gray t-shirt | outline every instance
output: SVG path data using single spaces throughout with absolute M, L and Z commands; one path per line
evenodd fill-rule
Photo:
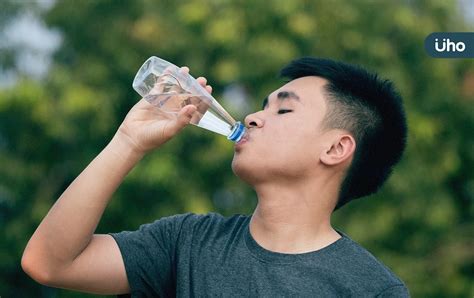
M 319 250 L 300 254 L 287 254 L 272 252 L 261 247 L 253 238 L 249 230 L 249 223 L 251 216 L 239 215 L 227 217 L 214 213 L 202 215 L 188 213 L 163 218 L 152 223 L 143 225 L 137 231 L 129 232 L 111 233 L 118 244 L 123 257 L 132 297 L 257 297 L 409 297 L 408 290 L 400 279 L 366 250 L 341 232 L 342 238 Z

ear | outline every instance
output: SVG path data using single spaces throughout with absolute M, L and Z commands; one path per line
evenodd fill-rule
M 320 160 L 323 164 L 331 166 L 332 165 L 337 165 L 351 159 L 355 151 L 356 145 L 354 138 L 349 134 L 340 134 L 335 137 L 333 142 L 329 144 L 328 148 L 322 152 L 320 156 Z

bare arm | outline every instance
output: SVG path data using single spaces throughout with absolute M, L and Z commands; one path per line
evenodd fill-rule
M 116 294 L 129 292 L 129 286 L 121 253 L 114 239 L 108 235 L 97 235 L 93 234 L 112 195 L 129 172 L 147 152 L 162 145 L 180 131 L 190 120 L 196 108 L 192 106 L 185 106 L 176 117 L 163 118 L 159 111 L 143 100 L 134 106 L 111 141 L 106 147 L 71 184 L 56 202 L 41 223 L 26 246 L 22 260 L 22 267 L 32 278 L 45 285 L 101 294 Z M 205 78 L 199 78 L 200 83 L 205 85 Z
M 39 282 L 53 286 L 73 288 L 74 282 L 81 276 L 86 276 L 86 272 L 91 271 L 89 277 L 100 279 L 104 282 L 112 280 L 109 275 L 117 271 L 115 280 L 106 291 L 112 293 L 116 290 L 120 292 L 128 292 L 128 284 L 125 273 L 124 265 L 118 248 L 111 236 L 92 236 L 112 194 L 120 184 L 125 176 L 141 158 L 142 154 L 135 152 L 129 147 L 116 135 L 107 146 L 74 181 L 61 196 L 48 213 L 39 226 L 26 247 L 22 260 L 22 266 L 27 273 Z M 69 269 L 74 269 L 81 266 L 77 276 L 67 279 Z M 95 251 L 95 256 L 86 256 L 90 250 L 85 249 L 91 244 L 100 249 Z M 90 266 L 82 266 L 79 262 L 88 257 Z M 95 276 L 97 268 L 107 270 Z M 106 258 L 111 252 L 116 258 Z M 61 277 L 67 280 L 58 279 Z

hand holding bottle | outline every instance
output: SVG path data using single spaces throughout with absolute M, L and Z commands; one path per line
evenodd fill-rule
M 129 146 L 137 153 L 143 154 L 162 145 L 175 135 L 190 122 L 197 108 L 194 104 L 189 104 L 181 108 L 177 114 L 173 113 L 169 113 L 157 108 L 144 99 L 141 99 L 129 112 L 117 132 L 116 137 Z M 206 86 L 207 80 L 203 77 L 199 77 L 196 81 L 210 93 L 212 92 L 212 86 Z M 189 68 L 181 66 L 180 70 L 185 74 L 189 72 Z
M 161 112 L 176 116 L 184 106 L 191 104 L 196 107 L 189 123 L 219 134 L 226 136 L 228 140 L 235 142 L 239 141 L 245 133 L 245 126 L 240 122 L 236 121 L 196 79 L 186 72 L 180 71 L 180 68 L 169 62 L 158 57 L 152 56 L 145 61 L 138 71 L 132 83 L 133 88 L 147 101 L 161 110 Z

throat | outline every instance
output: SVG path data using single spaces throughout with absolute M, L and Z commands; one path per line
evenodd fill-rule
M 265 249 L 272 252 L 290 254 L 298 254 L 316 251 L 330 245 L 340 239 L 341 235 L 331 227 L 315 231 L 314 227 L 304 226 L 293 226 L 283 225 L 269 229 L 267 225 L 262 224 L 252 216 L 249 228 L 250 233 L 255 242 Z

